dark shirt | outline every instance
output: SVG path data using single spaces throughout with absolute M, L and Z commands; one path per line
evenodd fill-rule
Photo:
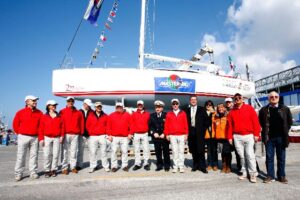
M 269 108 L 270 120 L 270 129 L 269 127 L 270 134 L 270 138 L 279 137 L 283 137 L 284 130 L 283 127 L 283 121 L 281 117 L 279 111 L 278 113 L 279 109 L 278 107 L 274 107 L 270 106 Z

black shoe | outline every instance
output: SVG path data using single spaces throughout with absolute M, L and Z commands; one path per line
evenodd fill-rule
M 123 171 L 128 172 L 129 170 L 129 168 L 128 167 L 124 167 L 123 170 Z
M 50 178 L 51 174 L 51 172 L 45 172 L 45 178 Z
M 74 168 L 78 171 L 82 170 L 82 167 L 77 166 Z
M 147 171 L 151 170 L 150 169 L 150 164 L 148 164 L 144 166 L 144 169 Z
M 207 169 L 200 169 L 200 171 L 206 174 L 208 173 Z
M 164 168 L 161 167 L 157 167 L 155 171 L 160 171 Z
M 135 171 L 141 168 L 141 166 L 135 165 L 133 169 L 133 171 Z
M 191 169 L 191 172 L 194 172 L 198 170 L 198 168 L 194 167 Z
M 117 168 L 112 168 L 111 170 L 112 172 L 116 172 L 117 170 Z
M 168 172 L 170 171 L 170 168 L 165 168 L 165 171 Z
M 57 171 L 55 170 L 54 169 L 51 173 L 52 178 L 53 177 L 56 177 L 57 175 Z

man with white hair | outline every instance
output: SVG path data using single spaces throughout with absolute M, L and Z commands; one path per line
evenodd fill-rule
M 140 149 L 141 143 L 143 148 L 144 165 L 144 169 L 148 171 L 150 170 L 149 157 L 150 153 L 149 146 L 149 141 L 148 137 L 149 125 L 150 113 L 146 111 L 145 112 L 144 103 L 142 100 L 138 100 L 140 101 L 137 101 L 137 108 L 136 112 L 133 112 L 131 118 L 131 132 L 134 136 L 133 137 L 133 141 L 135 152 L 135 165 L 133 169 L 135 171 L 141 168 L 141 160 Z
M 188 123 L 186 113 L 180 109 L 179 110 L 179 105 L 180 103 L 178 99 L 172 99 L 171 101 L 172 107 L 172 111 L 168 112 L 166 117 L 165 124 L 165 128 L 164 133 L 167 137 L 167 138 L 171 143 L 173 159 L 173 173 L 176 173 L 179 168 L 180 173 L 184 173 L 184 147 L 186 140 L 187 142 L 188 130 Z
M 288 182 L 285 172 L 286 149 L 289 144 L 289 137 L 288 133 L 293 121 L 292 120 L 292 116 L 289 108 L 285 105 L 279 104 L 279 95 L 276 91 L 271 91 L 268 96 L 269 104 L 265 106 L 261 109 L 259 113 L 259 117 L 260 123 L 262 127 L 262 141 L 264 142 L 266 150 L 266 159 L 267 177 L 264 181 L 264 183 L 270 183 L 275 181 L 274 157 L 276 151 L 277 163 L 277 177 L 279 182 L 287 184 Z
M 17 112 L 14 118 L 13 123 L 14 132 L 18 134 L 18 141 L 17 158 L 15 168 L 15 180 L 20 181 L 24 172 L 26 155 L 27 151 L 29 151 L 29 164 L 30 178 L 35 179 L 39 178 L 37 173 L 38 167 L 38 137 L 40 121 L 43 114 L 37 107 L 37 102 L 39 98 L 32 95 L 25 96 L 25 107 Z
M 92 108 L 91 110 L 92 105 L 93 105 L 91 100 L 89 99 L 84 99 L 82 109 L 80 109 L 81 112 L 83 116 L 84 120 L 84 131 L 83 135 L 79 135 L 78 142 L 78 148 L 76 169 L 79 170 L 80 170 L 84 167 L 83 166 L 84 148 L 86 141 L 89 136 L 88 129 L 87 131 L 86 124 L 87 119 L 89 115 L 89 114 L 93 112 Z

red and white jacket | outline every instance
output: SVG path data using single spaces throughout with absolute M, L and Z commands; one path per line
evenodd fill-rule
M 143 111 L 138 110 L 132 114 L 131 119 L 131 128 L 130 132 L 133 134 L 134 133 L 144 133 L 148 132 L 149 128 L 150 113 L 146 111 L 143 110 Z
M 57 114 L 57 116 L 53 118 L 47 113 L 43 115 L 41 119 L 39 131 L 39 139 L 40 141 L 44 140 L 44 136 L 51 137 L 51 138 L 58 137 L 64 137 L 65 133 L 64 132 L 64 127 L 63 120 L 60 115 Z
M 72 108 L 66 107 L 60 111 L 60 114 L 63 120 L 64 124 L 64 132 L 67 134 L 82 135 L 84 132 L 84 119 L 82 113 L 79 111 L 74 107 Z
M 186 113 L 183 111 L 181 109 L 177 115 L 172 111 L 168 112 L 166 116 L 164 134 L 167 135 L 187 135 L 188 133 L 188 125 Z
M 93 112 L 90 112 L 86 121 L 86 128 L 89 134 L 89 136 L 94 136 L 103 135 L 107 133 L 106 129 L 107 127 L 108 116 L 103 112 L 102 111 L 98 118 L 97 114 L 94 110 Z
M 121 113 L 117 112 L 114 112 L 109 115 L 108 120 L 107 127 L 107 131 L 108 135 L 112 136 L 123 137 L 127 137 L 130 133 L 130 129 L 131 117 L 129 113 L 125 112 Z
M 38 136 L 39 130 L 40 121 L 43 114 L 40 110 L 36 109 L 32 110 L 31 108 L 27 107 L 18 111 L 15 116 L 13 120 L 13 128 L 16 133 L 19 134 L 34 136 Z

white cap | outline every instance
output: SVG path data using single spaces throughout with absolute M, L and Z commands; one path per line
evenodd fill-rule
M 142 100 L 138 100 L 137 103 L 137 105 L 142 104 L 140 105 L 144 105 L 144 101 Z
M 91 100 L 89 99 L 84 99 L 83 103 L 84 103 L 91 107 L 93 105 Z
M 228 97 L 230 98 L 226 98 L 225 101 L 226 102 L 232 102 L 233 101 L 232 98 Z
M 28 100 L 38 100 L 39 98 L 35 96 L 31 95 L 27 95 L 25 98 L 25 102 Z
M 154 103 L 155 106 L 165 106 L 164 102 L 159 100 L 156 100 Z
M 122 102 L 116 102 L 115 107 L 119 107 L 117 106 L 123 107 L 124 106 Z
M 48 100 L 46 104 L 46 106 L 51 105 L 58 105 L 58 103 L 54 100 Z
M 180 104 L 180 101 L 179 100 L 175 98 L 176 99 L 172 99 L 171 102 L 171 103 L 175 102 L 179 102 L 177 103 Z
M 72 96 L 68 96 L 66 100 L 67 100 L 67 101 L 71 99 L 75 100 L 76 99 Z
M 101 106 L 102 106 L 102 103 L 100 102 L 95 102 L 94 105 L 94 107 Z

